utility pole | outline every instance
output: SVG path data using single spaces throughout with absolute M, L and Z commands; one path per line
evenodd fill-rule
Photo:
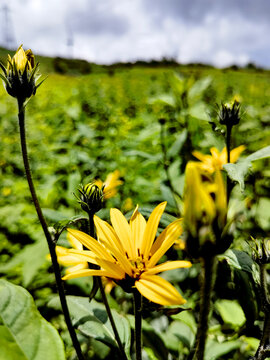
M 8 5 L 4 4 L 0 9 L 1 13 L 2 25 L 2 37 L 1 42 L 4 48 L 11 49 L 15 48 L 15 44 L 16 44 L 15 40 L 13 27 L 11 17 L 11 11 Z
M 72 30 L 68 27 L 67 28 L 67 49 L 68 55 L 67 53 L 68 58 L 73 58 L 73 54 L 74 40 L 73 34 Z

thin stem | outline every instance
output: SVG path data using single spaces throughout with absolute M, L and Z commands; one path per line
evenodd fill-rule
M 142 360 L 142 310 L 142 295 L 135 289 L 133 294 L 134 298 L 134 306 L 135 326 L 135 342 L 136 356 L 136 360 Z
M 102 300 L 105 306 L 107 314 L 111 324 L 114 333 L 115 339 L 118 345 L 120 354 L 121 356 L 121 360 L 127 360 L 127 357 L 120 338 L 110 307 L 107 298 L 102 282 L 101 277 L 98 276 L 96 277 L 99 288 L 101 294 Z M 89 217 L 89 235 L 95 238 L 95 229 L 94 225 L 93 214 L 92 213 L 88 213 Z
M 209 257 L 209 258 L 201 260 L 202 266 L 202 271 L 201 275 L 202 277 L 201 282 L 202 280 L 201 287 L 201 298 L 199 318 L 198 326 L 195 343 L 195 352 L 193 360 L 203 360 L 204 358 L 205 347 L 207 335 L 208 327 L 208 319 L 210 310 L 211 300 L 211 294 L 213 286 L 214 280 L 214 273 L 215 257 Z
M 262 309 L 265 313 L 265 315 L 263 331 L 259 346 L 255 355 L 252 359 L 255 360 L 263 360 L 269 357 L 270 353 L 270 305 L 269 301 L 267 285 L 266 276 L 266 265 L 264 264 L 260 264 L 260 275 L 261 293 Z
M 270 305 L 269 301 L 268 290 L 267 282 L 266 277 L 266 264 L 260 264 L 259 268 L 260 270 L 260 283 L 261 291 L 262 303 L 264 307 L 266 307 Z
M 59 265 L 57 261 L 57 257 L 55 249 L 55 245 L 50 234 L 38 200 L 32 178 L 27 149 L 25 127 L 25 111 L 23 106 L 23 102 L 18 100 L 18 107 L 19 111 L 18 116 L 19 120 L 20 134 L 22 155 L 27 179 L 32 199 L 48 245 L 51 258 L 56 281 L 57 288 L 59 295 L 62 308 L 65 319 L 70 336 L 76 353 L 79 360 L 83 360 L 84 359 L 81 351 L 80 344 L 77 338 L 76 333 L 72 325 L 72 324 L 67 304 Z
M 230 163 L 231 161 L 230 153 L 231 149 L 231 137 L 232 127 L 231 125 L 227 125 L 226 141 L 227 155 L 227 163 Z M 232 190 L 232 182 L 228 175 L 227 177 L 227 204 L 228 204 L 230 196 L 230 194 Z

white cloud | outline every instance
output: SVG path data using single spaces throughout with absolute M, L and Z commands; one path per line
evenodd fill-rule
M 116 61 L 133 61 L 137 59 L 149 59 L 175 56 L 181 62 L 202 62 L 211 63 L 222 67 L 234 63 L 242 65 L 251 61 L 270 67 L 270 40 L 264 35 L 270 32 L 270 26 L 263 10 L 269 0 L 258 0 L 258 6 L 247 0 L 247 8 L 240 12 L 240 0 L 230 0 L 230 6 L 226 8 L 226 3 L 219 3 L 214 6 L 200 6 L 196 11 L 187 0 L 171 0 L 167 2 L 160 0 L 104 0 L 100 1 L 88 0 L 54 0 L 10 0 L 9 4 L 17 45 L 23 42 L 25 47 L 31 47 L 34 52 L 42 54 L 64 56 L 68 56 L 67 39 L 72 32 L 74 39 L 74 56 L 101 63 L 108 63 Z M 199 0 L 206 3 L 210 4 L 211 0 Z M 194 0 L 193 6 L 198 3 Z

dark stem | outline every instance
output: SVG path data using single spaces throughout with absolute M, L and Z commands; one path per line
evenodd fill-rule
M 101 294 L 102 300 L 105 306 L 107 314 L 109 319 L 114 333 L 115 339 L 118 345 L 120 354 L 121 356 L 121 360 L 127 360 L 127 357 L 124 350 L 118 331 L 116 326 L 115 323 L 107 298 L 102 282 L 101 277 L 97 276 L 96 278 L 99 288 Z M 93 215 L 95 215 L 91 213 L 88 213 L 89 217 L 89 235 L 94 238 L 95 238 L 95 231 Z
M 231 161 L 230 155 L 231 147 L 231 137 L 232 127 L 231 125 L 227 125 L 226 141 L 227 155 L 227 163 L 230 163 Z M 233 185 L 231 180 L 228 175 L 227 178 L 227 204 L 228 204 Z
M 34 185 L 32 178 L 27 149 L 25 127 L 25 111 L 23 106 L 23 102 L 18 100 L 18 107 L 19 111 L 18 116 L 19 120 L 20 134 L 22 155 L 27 179 L 33 202 L 40 222 L 45 236 L 47 241 L 51 258 L 56 281 L 57 288 L 59 295 L 62 308 L 65 319 L 70 336 L 76 353 L 79 360 L 84 360 L 81 350 L 74 328 L 73 328 L 67 304 L 64 289 L 63 283 L 61 277 L 61 273 L 59 265 L 57 261 L 57 257 L 55 249 L 55 245 L 50 234 L 37 197 Z
M 135 342 L 136 356 L 136 360 L 142 360 L 142 296 L 137 289 L 135 289 L 133 294 L 134 298 L 134 306 L 135 326 Z
M 215 257 L 210 257 L 205 259 L 201 259 L 202 268 L 201 277 L 201 297 L 200 308 L 199 319 L 196 337 L 195 344 L 195 352 L 193 360 L 203 360 L 204 358 L 205 347 L 207 335 L 208 327 L 208 320 L 211 304 L 211 293 L 213 288 L 214 278 L 214 273 Z
M 269 357 L 270 355 L 270 305 L 268 296 L 268 292 L 266 278 L 266 265 L 264 264 L 260 264 L 260 276 L 261 292 L 262 310 L 264 311 L 265 315 L 263 331 L 259 346 L 255 355 L 252 359 L 255 360 L 263 360 Z

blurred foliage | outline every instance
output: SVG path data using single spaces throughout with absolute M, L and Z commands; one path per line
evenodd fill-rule
M 73 194 L 79 186 L 98 178 L 104 181 L 109 172 L 119 169 L 124 184 L 119 186 L 117 196 L 108 200 L 105 208 L 97 214 L 108 220 L 108 207 L 118 207 L 130 217 L 130 210 L 139 204 L 143 215 L 147 216 L 158 202 L 167 200 L 168 204 L 161 222 L 163 228 L 182 213 L 182 204 L 185 164 L 194 159 L 191 151 L 198 150 L 207 154 L 213 145 L 220 150 L 225 146 L 222 127 L 216 124 L 217 104 L 229 101 L 236 95 L 242 99 L 242 121 L 234 128 L 232 148 L 244 144 L 246 148 L 236 170 L 231 168 L 231 176 L 241 184 L 235 186 L 230 203 L 229 218 L 235 218 L 233 250 L 229 250 L 219 261 L 206 359 L 245 359 L 256 351 L 260 334 L 261 315 L 255 264 L 246 243 L 253 237 L 265 237 L 269 229 L 270 202 L 269 197 L 270 181 L 269 158 L 251 158 L 253 153 L 270 145 L 270 72 L 254 68 L 238 69 L 233 68 L 221 70 L 205 66 L 186 66 L 174 63 L 134 64 L 103 66 L 60 59 L 41 58 L 41 73 L 50 75 L 27 106 L 27 129 L 30 160 L 39 198 L 50 227 L 58 222 L 67 223 L 70 218 L 81 215 L 80 207 Z M 56 289 L 51 266 L 46 257 L 48 251 L 30 198 L 20 153 L 16 103 L 0 87 L 0 177 L 0 231 L 0 271 L 3 277 L 15 284 L 24 286 L 32 295 L 41 314 L 57 328 L 65 344 L 67 359 L 73 359 L 74 355 L 64 321 L 56 299 Z M 198 263 L 191 268 L 167 272 L 163 275 L 177 286 L 188 301 L 183 312 L 173 315 L 145 301 L 143 329 L 146 359 L 186 359 L 195 338 L 199 296 Z M 92 285 L 92 279 L 83 278 L 67 281 L 66 287 L 74 318 L 81 331 L 79 340 L 88 359 L 112 359 L 116 356 L 99 297 L 89 305 L 87 298 Z M 110 305 L 119 313 L 123 338 L 127 347 L 133 341 L 129 326 L 133 329 L 132 302 L 130 296 L 115 286 L 109 296 Z M 175 248 L 167 252 L 167 259 L 187 258 L 185 252 Z M 10 339 L 10 331 L 3 319 L 0 326 L 3 339 Z M 93 322 L 99 323 L 99 331 L 90 341 L 88 335 L 93 335 Z M 59 244 L 67 245 L 65 231 L 59 238 Z M 90 305 L 92 313 L 87 317 L 84 312 Z M 80 296 L 78 305 L 74 305 L 74 295 Z M 1 48 L 0 56 L 3 60 L 7 53 Z M 237 170 L 244 172 L 238 180 Z M 10 344 L 17 350 L 18 344 Z M 82 310 L 76 313 L 76 306 Z

